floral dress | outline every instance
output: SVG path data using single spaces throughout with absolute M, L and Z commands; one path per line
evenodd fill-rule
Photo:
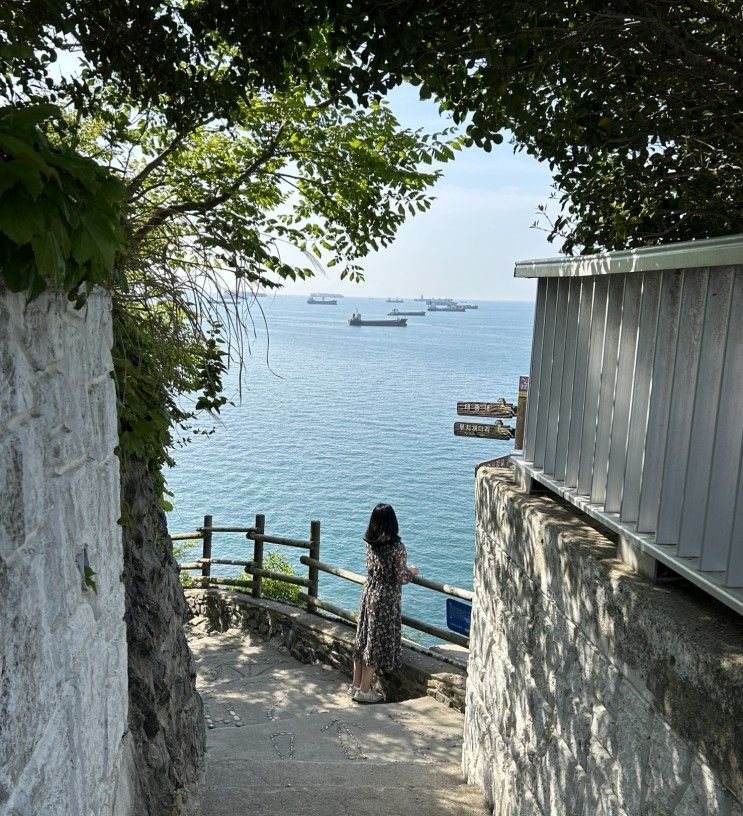
M 401 585 L 409 582 L 413 576 L 406 563 L 406 549 L 400 541 L 396 543 L 384 545 L 375 551 L 367 542 L 366 547 L 368 578 L 362 592 L 353 655 L 354 659 L 366 665 L 372 665 L 378 668 L 389 670 L 399 667 L 401 663 Z

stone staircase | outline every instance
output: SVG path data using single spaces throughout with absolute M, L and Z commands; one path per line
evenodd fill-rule
M 205 618 L 193 620 L 187 630 L 198 673 L 198 687 L 204 701 L 208 732 L 203 816 L 282 816 L 287 813 L 317 816 L 488 816 L 479 790 L 462 782 L 460 768 L 463 716 L 427 697 L 399 703 L 362 706 L 351 701 L 347 693 L 348 678 L 327 666 L 301 664 L 284 647 L 265 642 L 245 631 L 209 632 Z

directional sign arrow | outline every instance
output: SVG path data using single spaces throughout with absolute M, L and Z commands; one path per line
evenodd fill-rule
M 503 422 L 493 424 L 462 422 L 454 422 L 454 435 L 462 436 L 497 439 L 500 440 L 511 440 L 514 435 L 514 429 L 501 423 Z
M 476 401 L 462 402 L 457 402 L 457 415 L 485 417 L 483 418 L 511 418 L 516 416 L 516 406 L 507 402 L 502 398 L 494 402 L 480 402 Z

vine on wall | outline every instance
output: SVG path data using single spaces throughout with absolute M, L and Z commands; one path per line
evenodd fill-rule
M 116 264 L 117 255 L 126 245 L 126 233 L 121 220 L 121 203 L 125 195 L 125 188 L 111 173 L 91 160 L 69 149 L 53 147 L 40 129 L 43 123 L 60 115 L 59 109 L 49 103 L 22 107 L 8 106 L 0 108 L 0 268 L 4 282 L 11 291 L 25 293 L 29 299 L 35 298 L 48 286 L 61 289 L 79 306 L 95 285 L 111 288 L 126 288 L 126 279 Z

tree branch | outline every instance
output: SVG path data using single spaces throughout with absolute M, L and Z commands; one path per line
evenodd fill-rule
M 263 154 L 257 157 L 236 180 L 221 193 L 210 198 L 199 201 L 186 201 L 178 205 L 163 207 L 158 207 L 155 211 L 134 234 L 134 239 L 137 244 L 150 232 L 158 227 L 171 217 L 189 212 L 198 213 L 205 213 L 224 203 L 234 196 L 247 179 L 274 156 L 286 123 L 282 123 L 277 130 Z
M 210 119 L 191 128 L 178 133 L 165 150 L 158 155 L 141 170 L 127 185 L 130 195 L 136 192 L 149 175 L 163 163 L 176 149 L 182 145 L 186 138 L 193 134 L 200 128 L 207 124 L 214 119 Z

